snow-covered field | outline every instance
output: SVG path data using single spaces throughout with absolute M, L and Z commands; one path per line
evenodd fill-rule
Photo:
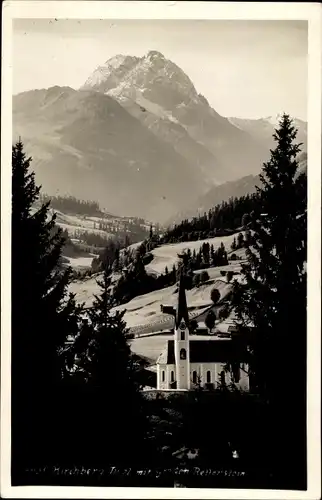
M 99 287 L 96 281 L 98 276 L 93 276 L 85 280 L 79 280 L 71 283 L 69 287 L 69 291 L 76 294 L 76 299 L 78 303 L 84 303 L 86 307 L 90 307 L 94 299 L 94 294 L 99 293 Z
M 126 309 L 125 318 L 128 326 L 132 331 L 141 333 L 162 330 L 172 327 L 173 318 L 163 315 L 160 309 L 161 304 L 168 305 L 176 305 L 177 297 L 175 285 L 137 297 L 126 304 L 118 307 L 118 309 Z M 213 287 L 219 288 L 222 298 L 228 293 L 231 287 L 221 275 L 220 271 L 225 270 L 240 271 L 240 260 L 221 267 L 207 269 L 210 279 L 207 283 L 187 291 L 187 301 L 191 316 L 199 315 L 211 305 L 210 293 Z M 220 246 L 221 242 L 225 245 L 227 252 L 231 251 L 230 246 L 235 236 L 230 236 L 213 238 L 191 242 L 164 245 L 151 251 L 154 257 L 152 262 L 146 266 L 148 272 L 159 274 L 163 273 L 166 266 L 171 270 L 173 264 L 178 262 L 178 254 L 189 248 L 197 251 L 200 247 L 206 241 L 216 249 Z M 85 281 L 74 282 L 70 286 L 70 291 L 76 294 L 76 300 L 89 308 L 92 304 L 94 296 L 99 290 L 95 276 Z M 137 243 L 128 248 L 135 250 L 140 243 Z M 73 259 L 77 262 L 81 263 L 81 259 Z
M 69 265 L 74 269 L 87 269 L 91 267 L 92 259 L 98 256 L 90 253 L 88 257 L 65 257 L 68 261 L 68 265 Z
M 173 326 L 173 317 L 161 313 L 161 305 L 176 305 L 178 296 L 175 292 L 177 287 L 174 285 L 169 287 L 136 297 L 126 304 L 117 307 L 118 310 L 126 310 L 124 318 L 128 327 L 135 333 L 146 333 L 155 331 L 166 330 Z M 217 287 L 223 299 L 230 292 L 231 285 L 222 278 L 210 282 L 186 292 L 188 308 L 191 317 L 198 316 L 207 310 L 212 303 L 210 296 L 212 288 Z M 76 294 L 76 300 L 80 303 L 85 303 L 85 307 L 90 307 L 94 299 L 94 294 L 99 293 L 99 288 L 96 281 L 96 276 L 84 281 L 71 282 L 70 291 Z
M 102 217 L 97 217 L 77 215 L 73 215 L 62 212 L 56 209 L 50 209 L 48 215 L 49 218 L 54 214 L 56 214 L 56 221 L 57 225 L 63 229 L 67 229 L 71 237 L 78 231 L 84 232 L 88 232 L 98 234 L 107 239 L 113 237 L 113 233 L 107 233 L 106 231 L 98 229 L 99 222 L 102 221 L 106 222 L 109 219 L 105 219 Z M 32 207 L 32 213 L 33 213 L 40 207 Z
M 70 235 L 74 235 L 77 231 L 94 233 L 99 235 L 107 239 L 110 237 L 113 237 L 113 235 L 97 228 L 98 224 L 101 219 L 94 217 L 81 217 L 83 216 L 65 214 L 59 211 L 55 210 L 56 216 L 56 220 L 57 224 L 63 229 L 67 229 Z
M 116 309 L 126 311 L 124 318 L 130 331 L 136 334 L 141 334 L 169 330 L 173 325 L 173 317 L 161 313 L 161 305 L 167 305 L 176 306 L 178 296 L 176 292 L 177 286 L 173 285 L 169 287 L 136 297 L 126 304 L 117 307 Z M 190 317 L 202 318 L 212 303 L 210 296 L 212 288 L 216 287 L 220 292 L 221 300 L 230 292 L 231 286 L 221 274 L 222 270 L 239 272 L 242 261 L 231 261 L 229 265 L 206 269 L 209 275 L 209 280 L 200 286 L 186 291 L 187 301 Z M 178 262 L 178 254 L 189 248 L 197 251 L 205 240 L 216 249 L 223 242 L 228 253 L 232 253 L 230 247 L 235 235 L 191 242 L 164 245 L 151 251 L 155 259 L 145 267 L 149 273 L 162 274 L 166 266 L 171 270 L 173 264 Z M 86 280 L 74 282 L 70 284 L 70 291 L 76 294 L 76 300 L 80 303 L 85 303 L 85 307 L 90 307 L 94 299 L 94 294 L 99 294 L 99 288 L 96 281 L 97 275 Z M 220 324 L 219 329 L 226 332 L 231 322 L 229 320 Z M 240 257 L 245 257 L 245 250 L 241 249 L 234 252 Z M 85 259 L 69 259 L 80 264 L 85 263 Z M 140 243 L 137 243 L 128 247 L 134 251 Z M 237 275 L 237 279 L 242 278 Z
M 213 267 L 208 268 L 194 271 L 195 274 L 200 274 L 205 271 L 209 274 L 209 279 L 213 280 L 218 278 L 219 279 L 223 279 L 225 278 L 221 275 L 221 271 L 229 271 L 240 272 L 242 260 L 237 262 L 231 263 L 231 264 L 227 266 L 223 266 Z
M 211 245 L 213 245 L 215 250 L 220 246 L 222 241 L 227 252 L 231 252 L 231 247 L 234 237 L 237 237 L 237 233 L 229 236 L 218 237 L 195 241 L 163 245 L 151 251 L 154 257 L 152 261 L 146 267 L 147 272 L 157 274 L 163 274 L 166 266 L 170 272 L 174 264 L 177 264 L 179 259 L 178 255 L 186 250 L 191 249 L 191 253 L 194 250 L 198 251 L 202 244 L 207 242 Z

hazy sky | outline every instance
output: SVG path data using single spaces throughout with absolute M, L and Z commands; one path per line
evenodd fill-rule
M 80 87 L 95 68 L 116 54 L 143 55 L 150 50 L 158 50 L 184 70 L 193 82 L 197 90 L 205 96 L 216 111 L 225 116 L 256 118 L 272 115 L 285 111 L 295 117 L 307 119 L 307 21 L 189 21 L 167 20 L 161 21 L 111 20 L 62 20 L 26 19 L 14 21 L 13 72 L 13 94 L 36 88 L 47 88 L 54 85 L 64 85 L 76 88 Z

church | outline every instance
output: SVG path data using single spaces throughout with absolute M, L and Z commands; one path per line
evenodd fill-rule
M 190 390 L 197 387 L 202 387 L 209 390 L 214 389 L 223 384 L 227 386 L 233 383 L 241 390 L 248 391 L 249 387 L 248 367 L 245 362 L 246 354 L 246 348 L 242 348 L 240 344 L 231 338 L 210 337 L 205 339 L 191 338 L 189 331 L 189 318 L 183 276 L 180 277 L 177 308 L 173 312 L 175 324 L 173 340 L 168 340 L 165 348 L 157 360 L 157 390 Z M 232 368 L 228 373 L 224 368 L 228 362 Z

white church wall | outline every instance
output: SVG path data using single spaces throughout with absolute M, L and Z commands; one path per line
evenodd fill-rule
M 200 382 L 202 386 L 208 383 L 213 383 L 215 388 L 219 384 L 220 378 L 220 372 L 224 371 L 225 363 L 190 363 L 190 373 L 191 381 L 193 381 L 193 372 L 196 371 L 197 373 L 197 377 L 200 377 Z M 230 374 L 225 372 L 225 383 L 228 384 L 231 382 Z M 209 378 L 207 380 L 207 372 L 210 371 L 210 382 L 208 382 Z
M 220 382 L 220 375 L 223 370 L 225 373 L 225 381 L 226 385 L 231 384 L 233 380 L 231 374 L 225 371 L 225 363 L 190 363 L 190 375 L 192 385 L 193 383 L 193 372 L 196 371 L 197 373 L 197 381 L 200 376 L 200 382 L 203 387 L 207 382 L 207 372 L 210 371 L 210 383 L 214 384 L 214 388 L 218 386 Z M 247 369 L 246 365 L 241 365 L 241 367 L 244 366 L 244 370 L 240 369 L 240 379 L 236 386 L 245 391 L 249 390 L 249 379 L 247 373 Z
M 225 363 L 190 363 L 190 371 L 191 389 L 193 386 L 193 372 L 197 371 L 197 381 L 200 376 L 200 382 L 203 387 L 207 382 L 207 372 L 210 371 L 210 383 L 214 384 L 215 389 L 219 385 L 221 372 L 224 371 Z M 172 373 L 175 382 L 176 380 L 176 368 L 174 364 L 157 364 L 157 389 L 162 390 L 167 390 L 171 389 Z M 248 368 L 245 364 L 240 366 L 244 366 L 244 370 L 240 368 L 240 381 L 235 385 L 242 390 L 249 391 L 249 379 L 247 374 Z M 232 383 L 232 378 L 230 372 L 225 372 L 225 383 L 228 385 Z
M 174 364 L 172 365 L 164 365 L 158 364 L 157 369 L 157 387 L 159 390 L 163 390 L 170 389 L 170 385 L 172 381 L 176 381 L 176 369 Z

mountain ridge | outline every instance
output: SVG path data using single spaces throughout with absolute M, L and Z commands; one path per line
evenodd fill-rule
M 105 206 L 112 212 L 123 214 L 130 213 L 152 220 L 158 220 L 161 212 L 167 218 L 186 195 L 186 189 L 183 180 L 204 190 L 205 186 L 195 169 L 172 149 L 168 148 L 112 98 L 92 91 L 63 90 L 61 93 L 59 87 L 53 87 L 45 91 L 30 91 L 14 98 L 13 107 L 14 124 L 13 131 L 15 139 L 20 135 L 24 140 L 27 150 L 35 157 L 34 166 L 39 182 L 43 184 L 48 194 L 64 191 L 83 199 L 95 199 Z M 152 164 L 157 165 L 153 170 L 148 167 Z
M 63 193 L 86 199 L 95 199 L 111 211 L 121 215 L 126 213 L 163 223 L 186 209 L 187 205 L 205 196 L 214 187 L 259 172 L 263 161 L 268 160 L 271 129 L 267 126 L 267 131 L 257 130 L 253 121 L 229 119 L 218 114 L 209 104 L 206 98 L 198 93 L 189 77 L 174 63 L 157 51 L 149 51 L 145 56 L 139 57 L 119 54 L 97 67 L 78 90 L 59 86 L 24 92 L 13 97 L 13 138 L 21 136 L 34 159 L 34 166 L 39 180 L 49 194 Z
M 197 91 L 189 77 L 175 64 L 158 51 L 149 51 L 145 56 L 138 58 L 123 55 L 117 57 L 128 60 L 127 66 L 120 64 L 117 70 L 121 78 L 116 81 L 110 71 L 104 82 L 100 80 L 99 85 L 95 81 L 95 70 L 80 89 L 91 88 L 96 91 L 106 93 L 116 99 L 131 113 L 155 133 L 162 135 L 160 122 L 168 119 L 167 126 L 173 127 L 173 123 L 177 124 L 180 140 L 184 137 L 186 141 L 197 146 L 199 152 L 204 151 L 204 155 L 213 155 L 213 161 L 209 160 L 207 164 L 203 164 L 203 172 L 212 183 L 219 183 L 240 177 L 239 170 L 248 169 L 245 173 L 255 173 L 259 170 L 258 163 L 266 160 L 266 150 L 262 145 L 257 143 L 247 131 L 238 128 L 216 112 L 209 104 L 206 98 Z M 176 148 L 176 136 L 173 141 L 168 137 L 168 141 Z M 156 106 L 163 111 L 163 116 L 156 110 Z M 104 65 L 109 68 L 109 59 Z M 199 163 L 204 163 L 202 158 Z

